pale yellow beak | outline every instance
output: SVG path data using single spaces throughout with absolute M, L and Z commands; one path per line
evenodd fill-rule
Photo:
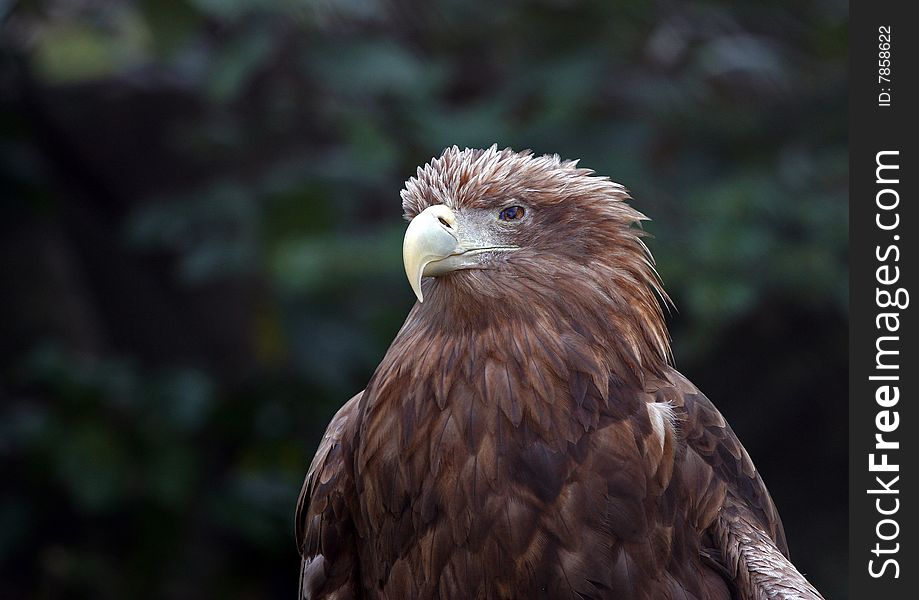
M 405 234 L 403 246 L 403 259 L 407 278 L 419 302 L 424 302 L 421 286 L 422 277 L 443 274 L 458 267 L 455 265 L 441 262 L 449 257 L 461 255 L 466 251 L 460 243 L 456 231 L 456 217 L 450 208 L 444 205 L 432 205 L 412 219 Z

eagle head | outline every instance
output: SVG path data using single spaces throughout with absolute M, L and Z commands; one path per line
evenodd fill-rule
M 593 171 L 576 167 L 577 161 L 563 161 L 557 155 L 535 156 L 529 151 L 518 152 L 493 146 L 486 150 L 460 149 L 454 146 L 423 167 L 407 182 L 402 194 L 405 216 L 410 222 L 404 241 L 403 254 L 407 277 L 419 301 L 423 301 L 422 278 L 443 276 L 462 270 L 495 270 L 516 276 L 525 275 L 526 268 L 549 260 L 579 263 L 604 258 L 620 237 L 637 240 L 636 231 L 629 226 L 645 218 L 622 201 L 629 198 L 624 187 L 604 177 L 592 176 Z M 645 250 L 638 245 L 638 260 L 646 260 Z
M 541 312 L 565 320 L 575 310 L 579 320 L 595 321 L 617 338 L 627 337 L 640 354 L 659 362 L 669 358 L 669 341 L 660 304 L 667 301 L 639 226 L 646 217 L 628 204 L 628 191 L 621 185 L 555 155 L 534 156 L 530 151 L 517 152 L 492 146 L 489 150 L 448 148 L 440 156 L 417 170 L 401 193 L 405 217 L 409 222 L 402 249 L 406 275 L 419 302 L 415 312 L 447 319 L 463 312 L 481 319 L 484 313 L 498 320 Z M 427 300 L 436 304 L 425 311 L 419 305 Z

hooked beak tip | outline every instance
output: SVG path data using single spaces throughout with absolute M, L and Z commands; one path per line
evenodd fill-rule
M 421 278 L 420 273 L 417 282 L 411 282 L 411 286 L 414 293 L 419 303 L 423 303 L 424 298 L 421 286 Z

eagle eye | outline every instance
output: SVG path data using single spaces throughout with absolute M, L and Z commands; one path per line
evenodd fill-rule
M 524 208 L 520 206 L 513 206 L 502 209 L 499 215 L 499 219 L 503 221 L 511 221 L 520 219 L 524 216 L 525 212 Z

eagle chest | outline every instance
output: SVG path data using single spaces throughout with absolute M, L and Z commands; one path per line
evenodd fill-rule
M 366 411 L 355 461 L 358 494 L 356 511 L 359 534 L 365 540 L 362 565 L 367 583 L 387 592 L 384 597 L 517 597 L 526 589 L 535 597 L 565 597 L 550 592 L 564 581 L 574 579 L 615 589 L 617 577 L 630 577 L 628 546 L 656 547 L 669 545 L 669 526 L 660 522 L 662 495 L 640 447 L 642 438 L 651 428 L 650 420 L 640 418 L 637 401 L 622 399 L 618 414 L 602 410 L 600 397 L 582 400 L 595 414 L 588 419 L 579 413 L 568 395 L 554 398 L 552 405 L 540 405 L 532 395 L 508 399 L 461 381 L 451 386 L 460 391 L 439 402 L 434 394 Z M 467 591 L 458 596 L 443 593 L 455 585 Z M 467 596 L 470 585 L 479 592 Z M 412 589 L 394 591 L 404 584 Z

